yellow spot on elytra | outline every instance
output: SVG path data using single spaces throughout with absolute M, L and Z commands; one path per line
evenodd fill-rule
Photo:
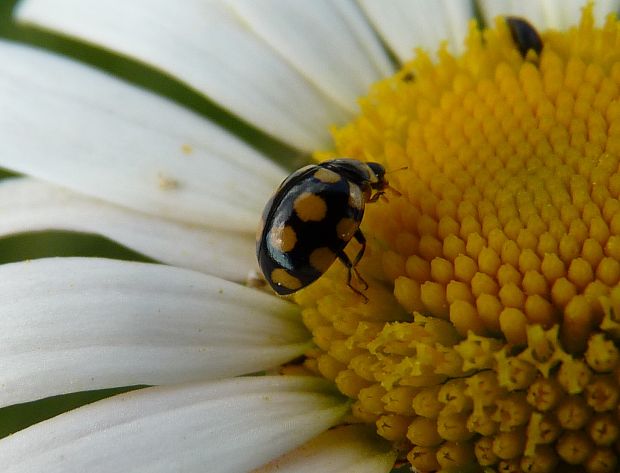
M 193 151 L 193 147 L 189 144 L 186 143 L 181 146 L 181 152 L 182 150 L 183 154 L 188 155 L 192 153 Z
M 324 168 L 319 168 L 314 174 L 313 176 L 320 181 L 326 183 L 335 183 L 341 180 L 341 176 L 337 173 L 331 170 Z
M 302 287 L 301 281 L 297 278 L 291 275 L 285 270 L 281 268 L 278 268 L 273 270 L 270 276 L 273 283 L 279 286 L 292 290 L 296 290 Z
M 322 273 L 326 271 L 335 259 L 336 257 L 335 253 L 326 247 L 322 247 L 314 250 L 310 253 L 309 260 L 310 265 L 318 271 Z
M 271 229 L 269 236 L 270 242 L 274 247 L 283 252 L 289 252 L 295 247 L 297 240 L 297 236 L 295 232 L 291 226 L 287 225 L 281 225 Z
M 323 198 L 315 194 L 305 192 L 296 198 L 293 204 L 294 209 L 299 218 L 304 222 L 311 221 L 321 221 L 327 215 L 327 207 Z
M 356 209 L 360 210 L 364 207 L 365 197 L 360 187 L 354 184 L 349 184 L 349 200 L 348 202 L 350 207 Z
M 359 223 L 353 219 L 345 217 L 338 222 L 336 226 L 336 233 L 339 238 L 344 241 L 349 241 L 353 236 L 356 231 L 359 227 Z

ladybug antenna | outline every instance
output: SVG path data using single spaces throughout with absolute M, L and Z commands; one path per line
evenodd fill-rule
M 389 204 L 389 200 L 386 195 L 386 191 L 389 191 L 393 195 L 397 197 L 401 197 L 402 193 L 398 191 L 398 190 L 391 186 L 385 181 L 384 185 L 380 191 L 376 192 L 373 196 L 368 202 L 375 202 L 379 199 Z
M 402 196 L 402 193 L 393 187 L 389 185 L 385 188 L 388 190 L 393 194 L 398 197 Z
M 395 169 L 390 170 L 385 172 L 386 175 L 389 174 L 400 171 L 409 169 L 408 168 L 408 166 L 403 166 L 403 167 Z
M 402 195 L 398 190 L 391 186 L 390 186 L 388 182 L 386 182 L 386 186 L 385 184 L 384 190 L 390 191 L 390 193 L 398 197 L 402 196 Z M 399 168 L 389 170 L 384 174 L 390 174 L 408 169 L 408 166 L 404 166 Z

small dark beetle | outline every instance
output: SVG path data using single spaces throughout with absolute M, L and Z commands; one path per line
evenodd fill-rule
M 315 281 L 338 259 L 348 268 L 347 285 L 366 300 L 362 293 L 351 285 L 352 271 L 367 289 L 367 284 L 355 269 L 365 252 L 366 240 L 359 228 L 364 212 L 365 204 L 376 201 L 388 186 L 384 167 L 377 163 L 342 158 L 304 167 L 293 173 L 283 181 L 265 208 L 257 237 L 257 258 L 261 269 L 267 281 L 279 295 L 291 294 Z M 353 262 L 344 251 L 345 246 L 353 237 L 362 245 Z
M 517 17 L 507 16 L 505 20 L 509 29 L 514 42 L 518 49 L 522 57 L 526 57 L 528 51 L 531 49 L 535 51 L 537 55 L 540 55 L 543 48 L 543 43 L 537 31 L 529 22 L 524 19 Z

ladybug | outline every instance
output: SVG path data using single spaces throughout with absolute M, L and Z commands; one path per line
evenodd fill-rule
M 288 295 L 314 282 L 338 259 L 348 268 L 347 286 L 367 300 L 363 294 L 351 285 L 353 271 L 366 290 L 368 285 L 355 269 L 366 249 L 366 240 L 359 227 L 363 216 L 366 203 L 375 202 L 389 186 L 385 178 L 385 169 L 380 163 L 364 162 L 354 159 L 341 158 L 303 167 L 286 178 L 266 205 L 257 235 L 257 260 L 266 280 L 278 295 Z M 353 262 L 343 250 L 353 237 L 362 245 Z

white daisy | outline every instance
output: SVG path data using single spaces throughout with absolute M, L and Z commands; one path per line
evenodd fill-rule
M 112 397 L 44 421 L 0 440 L 0 463 L 7 472 L 213 471 L 388 472 L 401 460 L 423 471 L 474 464 L 526 472 L 534 452 L 550 465 L 579 464 L 594 472 L 615 464 L 617 452 L 593 434 L 582 438 L 568 425 L 553 451 L 530 442 L 541 403 L 516 390 L 494 395 L 500 408 L 489 415 L 497 429 L 487 434 L 479 427 L 475 401 L 439 426 L 438 415 L 420 415 L 432 402 L 419 396 L 471 374 L 467 364 L 472 337 L 498 360 L 504 346 L 535 346 L 536 326 L 552 332 L 544 303 L 558 293 L 536 293 L 538 322 L 512 323 L 528 309 L 506 302 L 515 294 L 507 289 L 503 309 L 524 310 L 508 322 L 472 316 L 465 296 L 447 302 L 459 308 L 458 317 L 440 315 L 439 292 L 449 285 L 472 294 L 450 265 L 422 241 L 423 232 L 434 225 L 422 201 L 415 210 L 416 236 L 398 238 L 407 221 L 372 233 L 365 265 L 372 277 L 368 306 L 353 300 L 338 268 L 312 290 L 301 292 L 295 304 L 245 286 L 246 275 L 256 267 L 254 233 L 263 206 L 287 171 L 224 128 L 173 102 L 85 64 L 29 45 L 1 40 L 0 97 L 1 166 L 22 175 L 0 182 L 1 236 L 51 229 L 100 234 L 164 264 L 150 264 L 91 258 L 52 258 L 0 266 L 0 379 L 2 407 L 80 391 L 137 385 L 155 385 Z M 384 46 L 412 73 L 433 73 L 433 64 L 476 52 L 476 32 L 464 43 L 475 10 L 472 2 L 456 0 L 333 1 L 239 0 L 134 1 L 23 0 L 15 11 L 18 22 L 58 32 L 125 55 L 171 77 L 295 151 L 288 157 L 334 148 L 360 158 L 376 158 L 397 166 L 405 152 L 395 136 L 411 124 L 395 114 L 393 103 L 368 103 L 392 92 L 389 76 L 397 72 Z M 451 321 L 450 344 L 442 324 L 442 341 L 405 356 L 407 373 L 393 371 L 374 384 L 359 373 L 372 366 L 360 357 L 380 353 L 371 363 L 394 363 L 395 344 L 386 349 L 387 331 L 369 343 L 362 331 L 376 323 L 386 330 L 424 314 Z M 488 1 L 478 2 L 483 17 L 491 26 L 496 15 L 516 14 L 527 18 L 538 30 L 565 29 L 579 21 L 583 1 Z M 571 335 L 560 358 L 529 363 L 546 378 L 573 362 L 593 343 L 578 318 L 561 327 Z M 302 355 L 316 376 L 241 376 L 277 368 Z M 611 289 L 614 254 L 607 244 L 592 273 Z M 406 179 L 426 169 L 413 158 L 406 176 L 393 178 L 408 199 L 418 189 Z M 584 357 L 603 385 L 617 366 L 609 362 L 598 371 L 599 348 Z M 567 279 L 580 290 L 581 260 L 575 253 Z M 593 9 L 598 25 L 618 2 L 601 0 Z M 449 373 L 423 370 L 440 365 L 455 355 L 462 364 Z M 500 412 L 525 409 L 522 422 L 508 425 Z M 599 408 L 593 394 L 576 401 L 599 413 L 616 407 Z M 472 355 L 472 369 L 505 373 Z M 402 256 L 414 245 L 421 258 L 407 260 L 407 280 Z M 488 43 L 507 38 L 505 23 L 500 23 Z M 322 325 L 327 311 L 339 315 L 332 328 Z M 415 47 L 431 53 L 407 65 Z M 379 227 L 377 212 L 369 212 L 369 228 Z M 413 330 L 435 330 L 416 319 Z M 588 426 L 609 419 L 587 415 Z M 598 247 L 615 235 L 615 227 L 611 227 Z M 448 78 L 458 93 L 460 76 Z M 375 127 L 371 114 L 390 126 Z M 553 298 L 554 309 L 570 307 Z M 440 107 L 453 106 L 450 93 Z M 464 431 L 452 437 L 446 426 Z M 516 51 L 510 60 L 524 62 Z M 356 100 L 372 91 L 367 102 Z

